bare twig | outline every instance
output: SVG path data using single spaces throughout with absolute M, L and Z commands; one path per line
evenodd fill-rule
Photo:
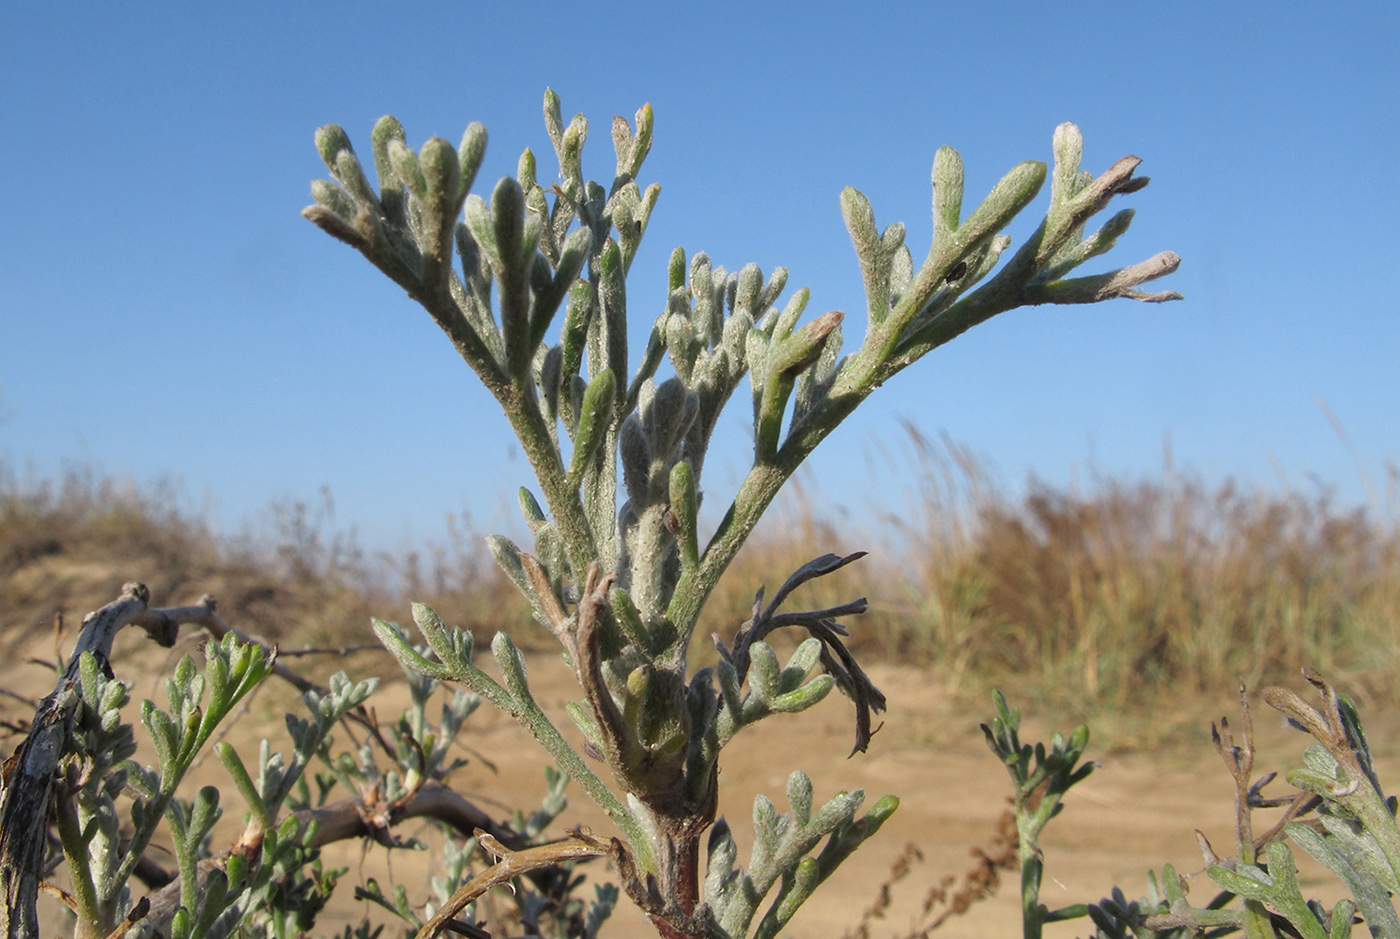
M 508 882 L 516 877 L 540 868 L 553 866 L 570 861 L 584 860 L 607 855 L 610 851 L 609 844 L 581 827 L 563 841 L 517 851 L 512 851 L 486 833 L 481 834 L 479 843 L 497 857 L 497 862 L 459 888 L 433 918 L 419 930 L 415 939 L 433 939 L 452 922 L 466 905 L 492 887 Z
M 1126 298 L 1155 303 L 1184 299 L 1176 290 L 1151 293 L 1135 289 L 1139 285 L 1175 272 L 1180 264 L 1180 258 L 1169 250 L 1126 268 L 1102 274 L 1061 280 L 1046 284 L 1027 286 L 1024 295 L 1024 302 L 1031 305 L 1047 303 L 1070 304 L 1095 303 L 1114 298 Z
M 502 846 L 511 845 L 530 851 L 525 837 L 504 824 L 496 822 L 469 801 L 438 782 L 427 782 L 410 800 L 390 806 L 370 805 L 360 798 L 344 799 L 319 808 L 294 812 L 304 832 L 311 823 L 316 823 L 316 834 L 306 847 L 319 848 L 335 842 L 366 837 L 374 838 L 375 833 L 416 818 L 431 818 L 449 825 L 465 836 L 480 833 Z M 164 933 L 181 900 L 179 881 L 173 879 L 150 897 L 149 922 L 156 933 Z M 241 844 L 199 863 L 197 872 L 201 886 L 211 870 L 223 867 L 233 853 L 250 853 L 255 847 Z M 549 865 L 539 864 L 530 870 Z
M 1271 828 L 1258 838 L 1258 844 L 1262 846 L 1268 844 L 1280 836 L 1289 824 L 1318 807 L 1323 801 L 1321 797 L 1305 792 L 1299 792 L 1290 799 L 1284 800 L 1269 800 L 1273 802 L 1280 802 L 1287 805 L 1285 812 Z
M 0 936 L 38 936 L 36 900 L 40 884 L 53 789 L 66 747 L 70 717 L 81 699 L 79 670 L 82 652 L 92 653 L 101 669 L 110 673 L 110 650 L 116 633 L 129 622 L 142 626 L 161 646 L 172 646 L 180 623 L 178 610 L 148 610 L 149 592 L 142 583 L 125 584 L 120 598 L 86 617 L 77 644 L 53 692 L 38 705 L 30 732 L 15 754 L 0 814 Z
M 1219 726 L 1212 723 L 1212 741 L 1230 773 L 1236 787 L 1236 811 L 1237 855 L 1242 863 L 1256 862 L 1259 846 L 1253 837 L 1251 795 L 1255 792 L 1250 782 L 1254 758 L 1253 729 L 1246 687 L 1241 685 L 1239 692 L 1242 731 L 1241 742 L 1237 745 L 1227 719 L 1222 717 Z
M 118 924 L 104 939 L 120 939 L 133 927 L 147 915 L 150 905 L 148 899 L 143 897 L 135 904 L 122 923 Z
M 40 883 L 39 889 L 43 892 L 56 899 L 75 914 L 79 913 L 76 901 L 72 894 L 49 881 L 45 880 Z
M 11 698 L 24 704 L 31 708 L 37 708 L 39 704 L 38 700 L 17 693 L 6 688 L 0 687 L 0 695 Z
M 148 588 L 138 583 L 126 583 L 120 597 L 84 619 L 83 629 L 53 692 L 37 704 L 28 735 L 8 762 L 0 824 L 0 936 L 37 936 L 35 900 L 39 891 L 53 789 L 67 744 L 69 719 L 81 699 L 79 668 L 84 651 L 92 654 L 103 671 L 111 675 L 110 659 L 112 644 L 117 632 L 130 623 L 141 627 L 163 647 L 172 647 L 182 625 L 201 625 L 217 642 L 230 632 L 243 641 L 263 646 L 220 620 L 213 596 L 205 595 L 196 606 L 150 608 Z M 485 828 L 511 840 L 519 837 L 511 830 L 495 824 L 463 799 L 457 804 L 434 790 L 415 806 L 418 816 L 440 812 L 475 828 Z M 276 661 L 276 649 L 269 649 L 274 673 L 302 692 L 327 690 Z M 361 707 L 347 716 L 368 729 L 386 752 L 395 753 L 382 736 L 371 713 Z M 331 825 L 331 830 L 355 831 L 341 837 L 352 837 L 372 831 L 363 817 L 358 826 Z M 408 817 L 409 805 L 396 805 L 388 816 Z M 337 819 L 332 814 L 325 821 L 333 824 Z M 158 879 L 159 867 L 149 873 Z
M 337 647 L 309 647 L 291 650 L 279 648 L 278 653 L 279 658 L 287 658 L 316 655 L 333 655 L 342 657 L 362 651 L 386 651 L 381 643 L 366 643 L 354 645 Z

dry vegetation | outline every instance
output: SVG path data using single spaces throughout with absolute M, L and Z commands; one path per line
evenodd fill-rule
M 1018 498 L 1003 494 L 971 453 L 946 441 L 938 445 L 910 430 L 918 471 L 917 511 L 888 523 L 875 556 L 821 585 L 832 601 L 867 592 L 876 603 L 852 637 L 865 656 L 924 664 L 980 706 L 989 685 L 1015 687 L 1020 700 L 1052 713 L 1099 714 L 1143 711 L 1207 691 L 1211 707 L 1234 683 L 1287 680 L 1310 663 L 1374 703 L 1393 702 L 1400 633 L 1400 517 L 1395 510 L 1396 470 L 1389 467 L 1390 496 L 1370 510 L 1338 508 L 1326 496 L 1246 490 L 1229 481 L 1213 486 L 1169 469 L 1144 482 L 1099 477 L 1075 492 L 1031 480 Z M 398 556 L 368 555 L 350 537 L 330 530 L 329 513 L 301 503 L 275 508 L 270 533 L 262 537 L 222 538 L 166 488 L 143 489 L 75 472 L 54 483 L 26 486 L 0 474 L 0 627 L 12 638 L 50 624 L 57 613 L 78 617 L 112 598 L 124 580 L 143 578 L 162 602 L 184 602 L 211 591 L 229 619 L 288 648 L 365 643 L 369 616 L 402 617 L 408 597 L 429 601 L 447 619 L 489 635 L 498 624 L 525 622 L 527 610 L 471 532 L 449 518 L 446 543 Z M 795 568 L 819 546 L 841 551 L 859 547 L 799 501 L 747 547 L 711 605 L 714 628 L 746 618 L 754 586 Z
M 1166 466 L 1159 478 L 1137 481 L 1095 477 L 1082 491 L 1068 491 L 1031 479 L 1022 498 L 1012 501 L 998 494 L 970 453 L 946 442 L 939 448 L 911 432 L 923 467 L 921 528 L 911 531 L 909 558 L 916 572 L 890 639 L 904 651 L 981 681 L 1002 681 L 1056 709 L 1086 698 L 1108 711 L 1156 705 L 1165 695 L 1177 699 L 1246 682 L 1291 681 L 1305 664 L 1339 678 L 1356 693 L 1394 700 L 1397 640 L 1400 636 L 1400 515 L 1396 512 L 1397 467 L 1390 465 L 1386 498 L 1369 509 L 1338 509 L 1327 493 L 1272 492 L 1242 488 L 1229 479 L 1215 486 Z
M 1389 492 L 1368 510 L 1337 508 L 1326 495 L 1249 490 L 1228 482 L 1213 486 L 1167 468 L 1151 480 L 1094 479 L 1078 490 L 1031 480 L 1015 498 L 1006 494 L 970 452 L 946 441 L 933 442 L 910 430 L 917 488 L 902 517 L 884 520 L 882 530 L 861 536 L 827 521 L 802 498 L 787 502 L 745 549 L 710 606 L 711 628 L 729 630 L 747 615 L 755 584 L 774 581 L 820 550 L 874 549 L 867 560 L 804 588 L 815 608 L 865 592 L 877 602 L 851 631 L 861 657 L 921 666 L 945 688 L 972 714 L 985 710 L 989 687 L 1002 687 L 1052 725 L 1089 718 L 1099 739 L 1140 746 L 1218 713 L 1237 681 L 1294 683 L 1298 666 L 1314 664 L 1372 710 L 1399 703 L 1396 651 L 1400 644 L 1400 536 L 1396 468 L 1389 468 Z M 501 624 L 528 643 L 528 610 L 468 526 L 449 518 L 444 542 L 397 556 L 367 554 L 335 527 L 327 493 L 318 503 L 275 506 L 262 536 L 222 537 L 170 487 L 141 488 L 77 471 L 44 485 L 22 485 L 0 467 L 0 650 L 32 655 L 34 630 L 48 630 L 59 613 L 71 622 L 113 598 L 124 580 L 144 578 L 159 602 L 187 602 L 213 592 L 226 620 L 290 649 L 366 644 L 370 616 L 401 618 L 408 598 L 423 599 L 485 640 Z M 1010 860 L 1004 836 L 973 850 L 971 865 L 959 861 L 967 846 L 938 843 L 936 818 L 909 814 L 904 852 L 893 842 L 841 900 L 843 928 L 863 910 L 850 935 L 924 936 L 938 928 L 960 934 L 959 914 L 988 900 Z M 945 806 L 958 784 L 994 808 L 1001 774 L 983 779 L 984 749 L 957 767 L 958 781 L 937 776 L 915 751 L 947 745 L 950 731 L 920 730 L 949 716 L 936 710 L 898 715 L 889 766 L 871 761 L 872 786 L 898 765 L 909 807 Z M 372 648 L 347 665 L 335 656 L 300 659 L 298 671 L 397 674 L 391 659 Z M 0 698 L 0 725 L 19 731 L 23 706 Z M 767 782 L 763 773 L 735 765 L 729 785 Z M 475 733 L 491 752 L 510 750 L 488 725 Z M 1002 886 L 1007 899 L 995 915 L 1014 919 L 1014 888 Z M 537 647 L 553 649 L 551 636 L 539 629 Z M 140 668 L 128 659 L 121 674 L 134 679 Z M 146 643 L 130 642 L 125 654 L 141 655 Z M 488 792 L 502 784 L 492 776 L 479 783 Z M 844 738 L 849 729 L 838 720 L 830 729 Z M 905 686 L 901 703 L 920 697 Z

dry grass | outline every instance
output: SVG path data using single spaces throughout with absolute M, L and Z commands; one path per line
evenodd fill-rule
M 1017 825 L 1015 811 L 1008 809 L 1000 817 L 986 847 L 976 845 L 968 851 L 974 861 L 961 877 L 947 874 L 928 888 L 911 924 L 898 935 L 898 939 L 927 939 L 953 917 L 964 915 L 979 903 L 995 895 L 1001 884 L 1001 872 L 1016 871 L 1019 866 Z M 921 848 L 909 841 L 891 865 L 890 872 L 878 887 L 876 899 L 863 913 L 855 928 L 845 933 L 845 939 L 871 939 L 874 922 L 883 919 L 890 913 L 896 887 L 913 873 L 915 866 L 924 862 L 925 856 Z
M 1396 467 L 1390 466 L 1391 505 L 1367 510 L 1336 508 L 1327 494 L 1273 493 L 1241 488 L 1229 480 L 1214 486 L 1167 467 L 1159 478 L 1139 482 L 1097 477 L 1083 492 L 1057 489 L 1033 478 L 1018 500 L 1002 496 L 968 452 L 946 442 L 940 447 L 910 431 L 923 469 L 922 514 L 910 528 L 908 607 L 887 634 L 903 654 L 919 655 L 947 669 L 950 676 L 1008 683 L 1056 708 L 1092 701 L 1105 710 L 1137 709 L 1248 683 L 1293 679 L 1303 665 L 1313 665 L 1362 693 L 1393 701 L 1400 629 L 1400 528 L 1394 506 Z
M 404 618 L 407 595 L 432 603 L 454 622 L 492 634 L 499 624 L 529 622 L 528 608 L 483 551 L 468 546 L 477 539 L 449 518 L 447 543 L 422 554 L 369 555 L 358 546 L 353 535 L 333 529 L 333 506 L 326 491 L 317 504 L 301 502 L 272 506 L 267 530 L 255 536 L 219 537 L 199 514 L 182 507 L 178 490 L 166 484 L 145 489 L 73 470 L 58 482 L 22 486 L 0 466 L 0 641 L 9 644 L 64 615 L 75 626 L 78 618 L 114 598 L 125 581 L 142 579 L 161 604 L 187 603 L 212 592 L 227 620 L 248 632 L 288 647 L 348 645 L 372 640 L 367 626 L 371 617 Z M 309 659 L 297 667 L 317 668 Z M 383 671 L 394 672 L 386 657 Z
M 988 686 L 1001 685 L 1024 702 L 1056 714 L 1139 713 L 1201 695 L 1214 705 L 1234 684 L 1289 680 L 1303 664 L 1312 664 L 1375 703 L 1394 702 L 1400 638 L 1400 523 L 1394 505 L 1395 467 L 1389 467 L 1392 503 L 1367 510 L 1338 509 L 1325 494 L 1274 493 L 1203 481 L 1168 469 L 1149 481 L 1096 478 L 1080 492 L 1033 480 L 1015 498 L 1002 493 L 972 454 L 948 441 L 934 443 L 910 429 L 918 481 L 917 508 L 873 535 L 839 530 L 804 500 L 790 501 L 747 547 L 716 593 L 700 632 L 728 635 L 747 615 L 758 583 L 774 590 L 793 569 L 823 550 L 848 551 L 875 537 L 888 543 L 879 555 L 801 591 L 791 602 L 814 608 L 869 594 L 873 609 L 852 630 L 862 654 L 925 663 L 954 688 L 980 702 Z M 506 624 L 528 641 L 547 638 L 528 627 L 529 613 L 468 526 L 449 518 L 445 542 L 404 556 L 368 555 L 333 529 L 329 498 L 275 508 L 271 533 L 259 538 L 221 539 L 166 486 L 143 490 L 77 472 L 49 485 L 24 487 L 0 472 L 0 627 L 47 625 L 57 610 L 80 615 L 113 597 L 121 581 L 142 577 L 163 602 L 187 601 L 209 590 L 239 625 L 288 645 L 358 643 L 370 615 L 403 619 L 408 596 L 434 604 L 447 620 L 488 635 Z

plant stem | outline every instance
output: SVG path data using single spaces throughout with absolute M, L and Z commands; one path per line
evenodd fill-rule
M 538 480 L 575 572 L 586 570 L 588 565 L 598 560 L 598 547 L 577 486 L 569 484 L 567 470 L 553 441 L 533 388 L 511 384 L 505 398 L 498 396 Z
M 1018 843 L 1018 856 L 1020 869 L 1023 939 L 1041 939 L 1046 911 L 1038 899 L 1043 873 L 1043 864 L 1037 842 L 1040 827 L 1034 817 L 1022 811 L 1017 812 Z
M 98 901 L 89 860 L 89 844 L 83 839 L 76 811 L 76 807 L 70 800 L 57 800 L 57 827 L 68 868 L 73 899 L 77 908 L 75 912 L 78 921 L 75 935 L 80 939 L 105 936 L 110 930 L 110 926 L 102 915 L 102 906 Z
M 603 781 L 582 759 L 533 700 L 528 698 L 518 709 L 512 709 L 518 719 L 553 758 L 561 769 L 575 779 L 590 797 L 624 832 L 632 848 L 637 864 L 642 870 L 655 872 L 656 864 L 651 845 L 642 827 L 634 816 Z

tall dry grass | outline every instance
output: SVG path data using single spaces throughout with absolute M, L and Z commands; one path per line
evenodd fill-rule
M 1170 703 L 1176 710 L 1196 696 L 1215 708 L 1238 682 L 1291 681 L 1303 665 L 1313 665 L 1377 704 L 1400 698 L 1400 523 L 1392 465 L 1388 503 L 1366 509 L 1340 508 L 1324 493 L 1273 492 L 1204 480 L 1166 467 L 1155 479 L 1094 478 L 1080 488 L 1056 487 L 1035 478 L 1013 496 L 970 451 L 947 440 L 935 441 L 908 428 L 916 488 L 899 513 L 873 532 L 855 533 L 830 521 L 810 499 L 790 499 L 745 549 L 715 594 L 700 632 L 729 636 L 748 614 L 759 583 L 772 592 L 792 570 L 822 551 L 845 551 L 878 543 L 873 557 L 800 591 L 790 603 L 814 609 L 868 594 L 872 611 L 850 626 L 862 655 L 925 665 L 956 691 L 977 700 L 994 684 L 1051 713 L 1143 713 Z M 22 485 L 0 469 L 0 626 L 11 630 L 46 624 L 57 609 L 79 615 L 110 599 L 124 580 L 143 578 L 163 602 L 184 602 L 210 590 L 233 622 L 287 646 L 351 644 L 365 641 L 369 616 L 404 619 L 408 597 L 432 603 L 447 620 L 476 630 L 482 638 L 505 626 L 519 639 L 549 643 L 467 522 L 449 518 L 444 539 L 420 549 L 392 554 L 366 552 L 336 524 L 331 498 L 274 507 L 264 533 L 223 539 L 169 487 L 137 488 L 76 471 L 50 484 Z
M 898 523 L 908 546 L 900 565 L 909 577 L 894 582 L 904 601 L 883 626 L 885 649 L 942 667 L 951 680 L 1031 689 L 1041 703 L 1059 708 L 1092 702 L 1105 709 L 1153 707 L 1207 693 L 1213 698 L 1238 684 L 1294 680 L 1305 664 L 1345 680 L 1349 689 L 1376 698 L 1395 701 L 1400 631 L 1400 514 L 1396 510 L 1397 469 L 1390 465 L 1387 503 L 1366 509 L 1337 507 L 1328 493 L 1306 494 L 1241 487 L 1229 479 L 1215 485 L 1167 465 L 1156 479 L 1132 480 L 1095 476 L 1082 488 L 1057 488 L 1033 477 L 1019 496 L 1006 496 L 971 452 L 946 440 L 936 443 L 909 427 L 909 437 L 919 470 L 919 508 L 914 521 Z

